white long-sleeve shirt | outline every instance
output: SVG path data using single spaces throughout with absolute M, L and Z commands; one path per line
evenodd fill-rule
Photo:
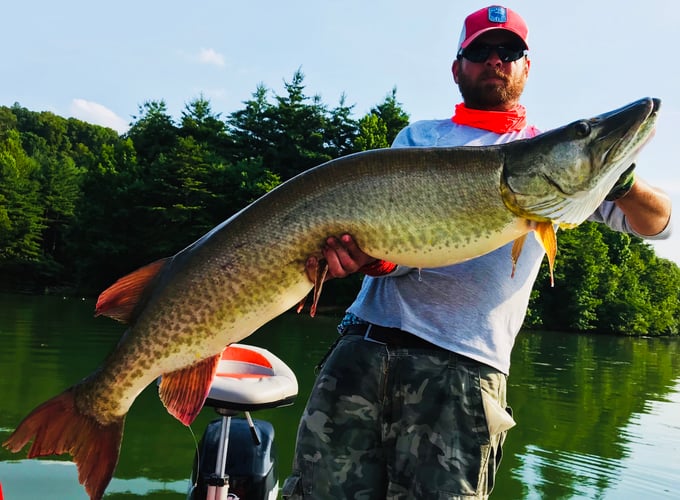
M 417 269 L 400 266 L 391 274 L 375 278 L 366 276 L 361 290 L 348 312 L 366 322 L 407 331 L 441 347 L 491 366 L 506 374 L 509 373 L 511 352 L 517 335 L 524 320 L 532 287 L 539 271 L 544 252 L 540 244 L 533 238 L 527 238 L 518 261 L 514 277 L 511 277 L 511 244 L 469 261 L 445 267 L 430 269 Z M 403 129 L 395 139 L 392 147 L 432 146 L 479 146 L 505 143 L 535 136 L 540 132 L 530 125 L 518 132 L 499 134 L 454 123 L 449 119 L 420 121 Z M 627 225 L 623 214 L 614 203 L 604 202 L 590 219 L 604 222 L 613 229 L 635 234 Z M 664 238 L 668 229 L 656 237 Z

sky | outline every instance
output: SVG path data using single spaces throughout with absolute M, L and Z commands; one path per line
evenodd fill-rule
M 125 131 L 145 101 L 164 100 L 171 116 L 178 120 L 187 103 L 202 96 L 208 99 L 214 112 L 225 116 L 242 108 L 260 83 L 279 94 L 298 68 L 305 75 L 306 95 L 318 95 L 330 108 L 338 105 L 342 96 L 354 107 L 354 118 L 360 118 L 396 88 L 398 101 L 413 120 L 450 117 L 460 97 L 450 72 L 464 16 L 490 3 L 470 0 L 258 0 L 179 0 L 97 2 L 81 0 L 42 1 L 5 2 L 0 40 L 0 105 L 10 106 L 16 103 L 32 111 L 48 111 Z M 605 112 L 646 96 L 661 98 L 662 104 L 655 137 L 638 156 L 637 173 L 653 185 L 663 188 L 680 206 L 680 172 L 675 131 L 680 131 L 680 68 L 676 54 L 678 5 L 676 0 L 617 1 L 613 0 L 513 0 L 502 4 L 518 12 L 528 23 L 531 72 L 522 100 L 531 122 L 543 131 Z M 680 263 L 680 228 L 669 240 L 653 243 L 658 255 Z

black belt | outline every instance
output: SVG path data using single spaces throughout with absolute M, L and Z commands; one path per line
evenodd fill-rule
M 345 327 L 342 335 L 357 335 L 362 336 L 365 340 L 385 345 L 389 347 L 398 348 L 420 348 L 441 350 L 444 349 L 410 333 L 397 328 L 392 328 L 371 324 L 353 324 Z

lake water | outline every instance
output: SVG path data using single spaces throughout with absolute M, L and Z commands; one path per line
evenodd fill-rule
M 680 340 L 575 335 L 552 332 L 522 332 L 517 340 L 509 383 L 509 400 L 519 424 L 509 433 L 493 499 L 635 499 L 678 498 L 680 490 Z M 114 346 L 124 327 L 106 318 L 93 318 L 94 301 L 68 298 L 0 295 L 0 442 L 31 409 L 91 372 Z M 119 464 L 105 496 L 110 499 L 154 498 L 179 500 L 185 497 L 195 446 L 191 432 L 166 413 L 153 386 L 143 392 L 128 415 Z M 290 407 L 256 412 L 253 417 L 270 421 L 275 428 L 281 480 L 289 473 L 297 423 L 314 379 L 314 367 L 334 339 L 337 317 L 310 318 L 291 314 L 279 317 L 245 341 L 271 350 L 295 370 L 301 389 L 296 403 Z M 0 481 L 5 500 L 52 499 L 87 499 L 72 463 L 65 457 L 26 461 L 24 452 L 15 455 L 0 447 Z M 206 408 L 192 426 L 198 439 L 215 413 Z

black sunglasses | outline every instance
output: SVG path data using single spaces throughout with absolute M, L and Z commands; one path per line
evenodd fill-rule
M 474 44 L 460 51 L 459 55 L 472 62 L 476 63 L 480 63 L 484 62 L 488 59 L 492 52 L 496 52 L 500 60 L 505 63 L 518 60 L 526 54 L 526 49 L 519 47 L 513 46 L 478 44 Z

